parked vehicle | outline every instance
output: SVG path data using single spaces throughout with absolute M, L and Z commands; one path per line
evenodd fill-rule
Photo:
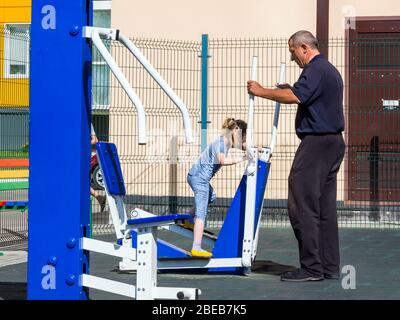
M 99 164 L 98 159 L 96 154 L 91 155 L 91 187 L 95 190 L 104 190 L 104 182 L 101 170 Z

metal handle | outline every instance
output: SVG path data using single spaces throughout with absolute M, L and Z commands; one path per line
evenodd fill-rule
M 261 158 L 261 159 L 265 161 L 269 161 L 275 148 L 276 144 L 278 128 L 280 109 L 281 103 L 277 102 L 276 101 L 274 116 L 270 146 L 266 149 Z M 285 80 L 285 75 L 286 65 L 285 63 L 281 63 L 280 67 L 280 71 L 279 80 L 278 84 L 284 84 Z
M 105 32 L 104 29 L 91 28 L 87 29 L 90 33 L 90 37 L 93 43 L 96 47 L 115 76 L 125 91 L 135 107 L 137 111 L 138 119 L 137 117 L 138 134 L 138 138 L 139 144 L 146 144 L 146 125 L 144 108 L 142 103 L 140 99 L 136 94 L 132 88 L 129 82 L 126 78 L 121 70 L 101 40 L 99 32 L 101 32 L 104 36 Z
M 152 77 L 159 85 L 163 91 L 167 94 L 172 101 L 178 108 L 182 114 L 186 140 L 186 143 L 192 143 L 193 141 L 192 129 L 190 120 L 189 113 L 185 104 L 180 98 L 172 89 L 168 84 L 161 76 L 158 72 L 150 63 L 135 45 L 126 37 L 123 34 L 119 33 L 119 40 L 137 59 Z
M 253 128 L 254 106 L 254 95 L 249 93 L 248 121 L 247 122 L 246 147 L 247 155 L 250 161 L 254 159 L 254 154 L 252 149 L 253 147 Z M 257 56 L 253 56 L 252 60 L 251 75 L 251 80 L 255 81 L 257 78 L 257 68 L 258 58 Z

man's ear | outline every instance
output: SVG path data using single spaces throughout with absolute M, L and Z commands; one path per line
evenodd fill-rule
M 308 46 L 306 44 L 302 44 L 301 47 L 303 51 L 303 53 L 306 53 L 308 49 Z

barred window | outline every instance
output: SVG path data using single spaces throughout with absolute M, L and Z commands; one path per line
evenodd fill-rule
M 4 37 L 4 77 L 9 78 L 29 78 L 29 66 L 30 28 L 30 24 L 5 24 Z
M 102 141 L 108 141 L 109 133 L 109 117 L 110 95 L 110 80 L 111 74 L 108 66 L 100 54 L 95 46 L 93 46 L 92 69 L 92 122 L 98 139 Z M 93 25 L 99 27 L 110 28 L 111 24 L 111 1 L 94 1 L 93 4 L 94 11 L 93 12 Z M 110 49 L 110 41 L 104 41 L 105 46 Z

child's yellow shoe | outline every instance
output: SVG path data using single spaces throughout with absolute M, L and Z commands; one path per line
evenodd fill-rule
M 177 225 L 181 227 L 189 230 L 192 231 L 194 230 L 194 225 L 193 223 L 186 220 L 182 223 L 178 223 Z
M 209 252 L 204 250 L 192 249 L 191 252 L 192 257 L 205 258 L 211 258 L 212 256 L 213 255 Z

